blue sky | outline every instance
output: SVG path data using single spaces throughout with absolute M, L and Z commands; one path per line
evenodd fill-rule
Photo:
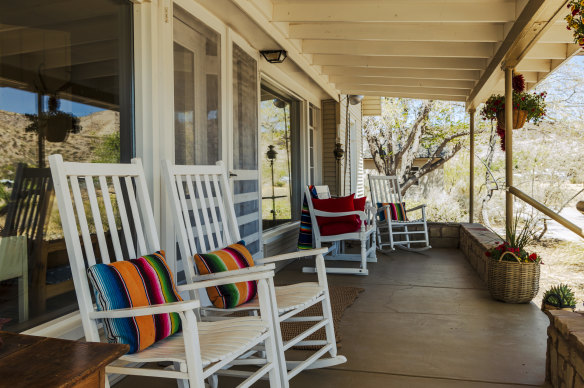
M 23 114 L 28 113 L 32 114 L 37 113 L 37 98 L 35 93 L 8 87 L 0 87 L 0 110 L 19 113 Z M 61 99 L 61 104 L 59 110 L 72 113 L 77 116 L 83 116 L 103 110 L 104 109 L 84 104 L 73 102 L 63 99 Z M 45 110 L 46 108 L 46 102 L 49 98 L 45 96 Z

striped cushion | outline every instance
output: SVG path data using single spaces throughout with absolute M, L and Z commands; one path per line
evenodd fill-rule
M 194 258 L 198 273 L 202 275 L 252 267 L 254 263 L 250 253 L 246 248 L 244 242 L 240 241 L 225 248 L 205 254 L 195 254 Z M 236 307 L 253 299 L 257 293 L 257 283 L 253 281 L 244 282 L 222 285 L 214 287 L 209 287 L 206 289 L 210 300 L 215 307 L 225 309 Z
M 95 292 L 97 306 L 99 310 L 107 310 L 146 306 L 180 301 L 182 300 L 175 287 L 172 275 L 165 261 L 164 251 L 159 251 L 153 254 L 141 257 L 137 259 L 120 261 L 109 264 L 97 264 L 88 268 L 88 276 Z M 139 352 L 147 348 L 156 342 L 165 338 L 179 331 L 181 324 L 177 312 L 128 318 L 104 319 L 104 328 L 109 342 L 127 344 L 131 347 L 129 353 Z
M 390 215 L 392 220 L 397 221 L 408 221 L 407 218 L 405 206 L 405 202 L 400 204 L 401 203 L 382 203 L 378 202 L 376 207 L 380 208 L 385 206 L 389 206 Z M 382 221 L 386 220 L 388 215 L 387 214 L 388 209 L 387 208 L 383 211 L 378 213 L 379 220 Z

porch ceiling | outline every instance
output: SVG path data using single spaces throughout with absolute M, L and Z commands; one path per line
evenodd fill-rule
M 525 75 L 529 87 L 533 87 L 551 71 L 578 50 L 563 22 L 567 0 L 418 0 L 414 1 L 350 0 L 232 0 L 248 13 L 255 13 L 285 38 L 285 48 L 294 50 L 292 59 L 300 57 L 309 65 L 311 72 L 320 74 L 316 81 L 342 93 L 464 101 L 470 109 L 481 103 L 489 94 L 502 88 L 503 73 L 500 67 L 505 64 L 514 66 Z

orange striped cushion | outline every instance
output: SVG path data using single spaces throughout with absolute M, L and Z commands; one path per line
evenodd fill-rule
M 205 254 L 196 254 L 194 257 L 198 273 L 202 275 L 240 269 L 254 266 L 253 258 L 250 253 L 246 248 L 242 240 L 223 249 Z M 206 288 L 209 298 L 215 307 L 226 309 L 235 307 L 245 303 L 254 298 L 257 293 L 257 283 L 254 281 L 249 281 L 210 287 Z

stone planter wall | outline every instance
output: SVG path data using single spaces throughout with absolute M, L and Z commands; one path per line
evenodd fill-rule
M 460 223 L 451 223 L 431 222 L 427 222 L 430 245 L 434 248 L 453 248 L 458 249 L 460 245 Z M 423 230 L 421 226 L 415 226 L 413 227 L 409 227 L 409 230 Z
M 501 243 L 502 241 L 497 235 L 480 224 L 474 223 L 462 223 L 460 226 L 460 248 L 485 285 L 487 281 L 487 263 L 488 257 L 484 254 L 487 250 Z
M 553 388 L 584 388 L 584 315 L 567 311 L 554 310 L 546 312 L 550 320 L 550 324 L 548 328 L 547 352 L 546 357 L 546 381 L 550 382 Z

